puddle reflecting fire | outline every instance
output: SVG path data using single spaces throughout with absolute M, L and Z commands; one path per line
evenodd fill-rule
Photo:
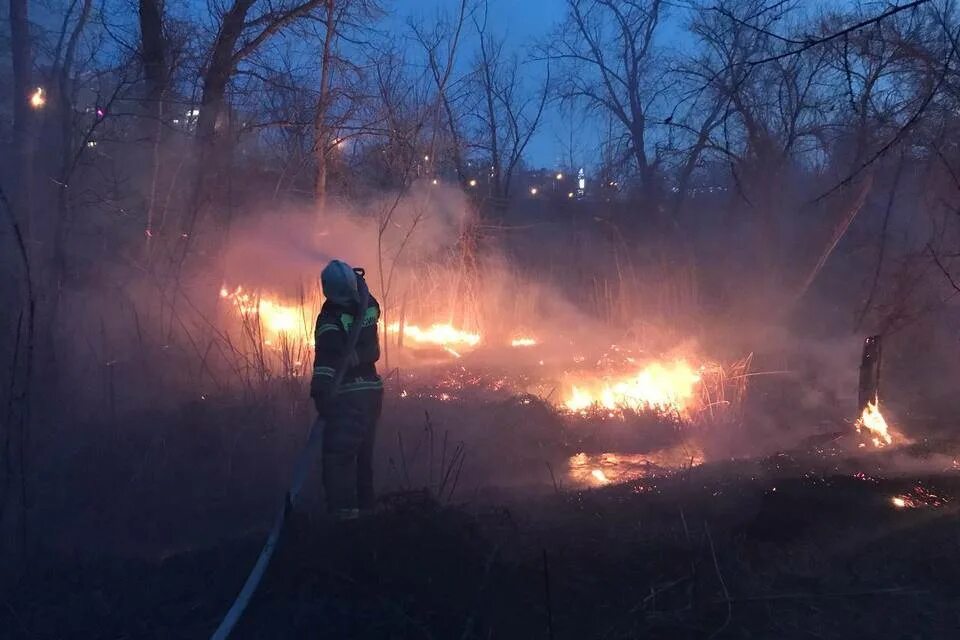
M 702 451 L 693 444 L 686 444 L 647 453 L 605 453 L 597 454 L 577 453 L 569 458 L 567 478 L 575 485 L 582 487 L 599 487 L 644 478 L 668 475 L 703 463 L 704 459 Z

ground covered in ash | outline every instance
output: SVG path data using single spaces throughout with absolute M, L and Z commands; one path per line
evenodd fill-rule
M 650 477 L 595 489 L 501 495 L 449 501 L 428 490 L 386 493 L 378 513 L 355 522 L 331 524 L 305 514 L 295 515 L 263 585 L 234 635 L 240 638 L 953 638 L 960 630 L 960 526 L 957 515 L 960 478 L 952 473 L 948 442 L 880 454 L 851 452 L 827 438 L 804 449 L 751 460 L 708 463 L 663 477 Z M 262 535 L 252 531 L 211 547 L 136 560 L 54 553 L 39 556 L 24 580 L 0 596 L 0 636 L 16 638 L 207 638 L 233 599 L 262 545 Z M 916 461 L 917 473 L 884 474 L 885 467 L 903 468 L 906 459 Z

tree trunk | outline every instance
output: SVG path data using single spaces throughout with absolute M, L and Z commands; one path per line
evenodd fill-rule
M 709 139 L 710 134 L 723 106 L 722 101 L 718 101 L 701 127 L 696 141 L 686 161 L 683 165 L 678 178 L 677 191 L 672 208 L 672 221 L 677 222 L 688 191 L 690 180 Z
M 92 9 L 93 0 L 84 0 L 79 16 L 67 44 L 58 74 L 58 84 L 60 139 L 60 167 L 58 179 L 58 212 L 53 227 L 53 265 L 51 293 L 55 298 L 59 298 L 59 290 L 67 271 L 66 239 L 70 222 L 71 193 L 69 188 L 74 168 L 74 159 L 76 152 L 74 145 L 73 98 L 73 84 L 71 76 L 75 54 L 81 36 Z
M 496 114 L 493 99 L 493 87 L 487 84 L 485 88 L 487 106 L 489 122 L 489 146 L 491 157 L 493 196 L 497 198 L 504 198 L 505 196 L 502 181 L 502 169 L 501 152 L 498 139 L 499 133 L 496 118 Z M 489 75 L 489 66 L 487 65 L 486 73 Z
M 13 72 L 14 155 L 11 205 L 26 238 L 28 248 L 32 246 L 32 215 L 29 194 L 32 182 L 33 148 L 34 137 L 32 133 L 34 116 L 30 103 L 32 62 L 27 4 L 27 0 L 10 0 L 11 51 Z
M 209 202 L 215 198 L 224 167 L 226 155 L 217 126 L 218 121 L 224 112 L 226 104 L 226 90 L 235 67 L 234 50 L 243 31 L 247 14 L 255 0 L 237 0 L 224 17 L 203 80 L 203 86 L 195 139 L 197 160 L 191 199 L 180 224 L 180 235 L 182 248 L 177 254 L 176 272 L 180 269 L 189 249 L 190 242 L 198 220 L 206 209 Z
M 17 234 L 25 269 L 26 286 L 17 326 L 9 392 L 7 418 L 3 423 L 0 465 L 0 574 L 4 574 L 8 568 L 22 569 L 26 557 L 27 517 L 26 457 L 28 432 L 30 425 L 31 384 L 33 357 L 34 296 L 30 279 L 30 265 L 34 244 L 31 240 L 32 230 L 32 210 L 31 206 L 34 116 L 30 105 L 32 56 L 27 6 L 27 0 L 10 0 L 11 53 L 13 70 L 14 122 L 13 174 L 10 213 L 20 230 Z
M 164 36 L 163 7 L 163 0 L 139 0 L 139 22 L 141 34 L 141 57 L 145 80 L 144 94 L 145 100 L 144 137 L 148 141 L 151 152 L 150 165 L 151 171 L 145 228 L 145 258 L 149 260 L 152 247 L 152 243 L 162 171 L 161 149 L 163 140 L 164 97 L 167 89 L 169 72 L 167 62 L 166 41 Z
M 145 96 L 150 106 L 161 100 L 166 90 L 168 74 L 166 44 L 164 33 L 163 13 L 164 9 L 162 0 L 139 0 L 139 23 L 141 34 L 141 59 L 143 66 L 145 82 Z
M 328 158 L 331 148 L 330 132 L 327 123 L 327 114 L 330 107 L 330 100 L 333 65 L 332 55 L 333 49 L 333 43 L 336 36 L 335 7 L 335 0 L 326 0 L 325 4 L 326 12 L 325 26 L 326 30 L 321 63 L 320 91 L 314 125 L 314 153 L 316 164 L 316 170 L 314 190 L 314 201 L 317 212 L 321 216 L 325 214 L 327 184 Z

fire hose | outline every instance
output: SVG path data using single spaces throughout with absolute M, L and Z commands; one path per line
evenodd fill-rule
M 311 465 L 316 456 L 325 424 L 323 419 L 318 415 L 311 427 L 307 441 L 295 463 L 292 480 L 263 547 L 241 590 L 220 624 L 211 637 L 211 640 L 226 640 L 243 614 L 256 591 L 272 559 L 288 516 L 295 506 Z M 357 275 L 359 302 L 357 318 L 349 329 L 346 347 L 336 368 L 330 393 L 331 397 L 336 394 L 341 384 L 346 371 L 350 357 L 356 347 L 365 314 L 369 304 L 369 291 L 363 278 L 364 274 L 363 269 L 354 269 Z

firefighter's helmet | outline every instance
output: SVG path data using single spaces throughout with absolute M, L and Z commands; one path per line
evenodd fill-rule
M 323 270 L 321 274 L 322 289 L 325 298 L 336 303 L 344 304 L 357 303 L 359 295 L 358 290 L 357 275 L 351 266 L 341 260 L 331 260 Z

